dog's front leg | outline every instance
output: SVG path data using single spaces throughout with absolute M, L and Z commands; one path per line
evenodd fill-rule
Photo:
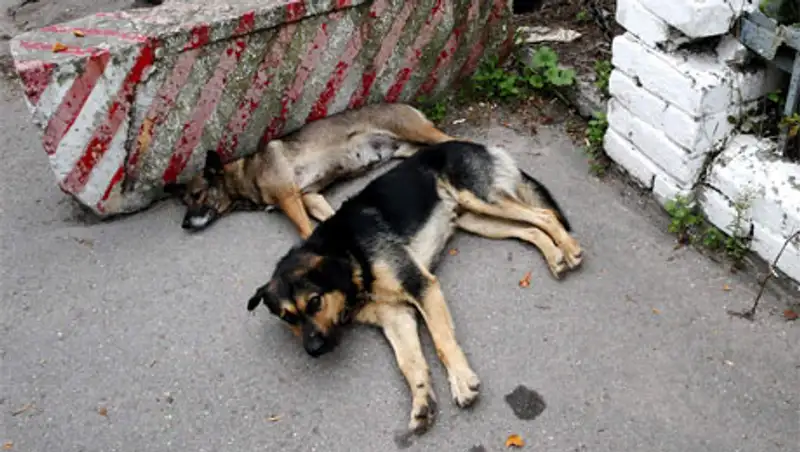
M 456 338 L 453 321 L 438 279 L 419 263 L 410 250 L 408 250 L 409 255 L 415 262 L 422 278 L 422 288 L 417 299 L 424 314 L 426 323 L 435 345 L 438 357 L 447 369 L 453 400 L 460 408 L 466 408 L 475 402 L 479 394 L 480 380 L 471 368 L 465 355 Z
M 323 195 L 316 193 L 307 193 L 302 196 L 303 202 L 307 210 L 317 221 L 322 222 L 333 216 L 335 212 Z
M 381 327 L 394 352 L 397 363 L 407 382 L 412 396 L 412 406 L 409 429 L 417 433 L 421 433 L 430 427 L 435 419 L 436 409 L 436 400 L 431 384 L 430 371 L 423 353 L 419 337 L 417 322 L 413 308 L 406 305 L 373 303 L 364 307 L 357 316 L 356 321 Z

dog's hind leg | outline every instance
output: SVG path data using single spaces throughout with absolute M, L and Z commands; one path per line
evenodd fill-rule
M 324 196 L 318 193 L 307 193 L 302 196 L 303 203 L 309 214 L 318 221 L 322 222 L 334 215 L 335 211 L 334 210 L 327 201 Z
M 438 279 L 425 268 L 409 249 L 407 251 L 409 256 L 414 263 L 419 273 L 409 280 L 413 280 L 413 284 L 403 283 L 412 290 L 407 290 L 413 298 L 412 302 L 421 310 L 427 326 L 433 340 L 439 358 L 446 368 L 454 402 L 461 408 L 465 408 L 473 404 L 479 396 L 480 379 L 471 368 L 465 355 L 456 338 L 453 321 Z
M 411 306 L 394 304 L 373 303 L 364 307 L 357 316 L 356 321 L 381 327 L 394 352 L 398 367 L 407 381 L 412 398 L 412 407 L 409 425 L 409 429 L 417 433 L 421 433 L 429 428 L 435 419 L 436 409 L 436 399 L 432 388 L 429 368 L 422 350 L 415 311 Z
M 264 201 L 274 198 L 278 205 L 294 224 L 303 239 L 307 238 L 312 232 L 311 222 L 302 199 L 302 194 L 293 177 L 293 171 L 284 154 L 284 143 L 279 140 L 273 140 L 267 144 L 266 152 L 264 154 L 264 164 L 267 169 L 264 173 L 260 174 L 256 181 L 259 190 Z
M 567 268 L 563 252 L 555 244 L 549 236 L 537 228 L 518 223 L 470 213 L 465 213 L 456 220 L 457 226 L 463 230 L 487 238 L 500 240 L 514 238 L 530 243 L 537 247 L 544 257 L 553 276 L 558 279 Z
M 501 198 L 492 203 L 485 202 L 472 193 L 466 190 L 460 190 L 457 195 L 458 202 L 462 207 L 471 212 L 487 216 L 508 220 L 523 222 L 533 225 L 549 235 L 563 252 L 568 266 L 572 268 L 579 266 L 582 260 L 582 251 L 577 241 L 569 234 L 558 220 L 556 215 L 553 211 L 529 206 L 519 201 L 506 197 Z

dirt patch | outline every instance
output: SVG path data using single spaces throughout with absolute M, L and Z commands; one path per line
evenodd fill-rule
M 574 67 L 581 73 L 593 73 L 595 61 L 611 58 L 611 42 L 613 37 L 625 31 L 615 22 L 616 0 L 545 0 L 539 10 L 534 12 L 515 15 L 514 24 L 518 26 L 540 26 L 555 29 L 562 28 L 579 32 L 582 36 L 571 42 L 564 43 L 556 42 L 548 42 L 540 44 L 549 46 L 557 52 L 562 63 Z

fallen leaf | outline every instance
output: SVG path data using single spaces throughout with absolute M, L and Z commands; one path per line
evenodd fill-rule
M 277 415 L 273 415 L 267 418 L 267 420 L 271 422 L 276 422 L 280 420 L 281 418 L 281 416 Z
M 74 28 L 72 32 L 74 36 L 79 37 L 84 37 L 85 35 L 86 34 L 82 31 Z
M 793 309 L 786 309 L 783 314 L 784 314 L 785 319 L 791 321 L 797 320 L 799 316 Z
M 530 286 L 531 274 L 529 270 L 519 282 L 519 286 L 523 288 L 526 288 Z
M 458 249 L 454 248 L 449 250 L 449 255 L 454 256 L 459 254 L 459 253 Z
M 660 310 L 656 308 L 652 308 L 652 310 L 653 314 L 657 314 L 656 315 L 660 314 Z
M 67 46 L 59 42 L 56 42 L 52 47 L 52 51 L 58 53 L 56 52 L 61 52 L 67 50 L 68 48 Z
M 3 444 L 3 449 L 6 450 L 11 450 L 13 447 L 13 442 L 9 441 L 8 441 Z
M 731 288 L 728 284 L 724 284 L 722 289 L 724 290 L 722 291 L 730 291 L 731 289 Z
M 517 448 L 522 448 L 525 444 L 523 439 L 522 439 L 520 435 L 515 434 L 511 434 L 506 440 L 505 445 L 508 448 L 516 447 Z
M 540 119 L 540 124 L 547 125 L 551 124 L 554 122 L 554 118 L 553 118 L 549 116 L 542 116 Z
M 108 412 L 106 407 L 100 407 L 98 410 L 98 414 L 102 416 L 106 417 L 108 416 Z
M 29 404 L 31 403 L 25 405 L 19 409 L 16 410 L 11 413 L 12 416 L 17 416 L 33 408 L 33 404 Z

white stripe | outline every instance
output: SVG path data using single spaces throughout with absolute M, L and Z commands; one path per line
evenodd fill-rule
M 72 83 L 60 83 L 55 80 L 60 79 L 69 79 L 73 80 L 79 76 L 73 65 L 62 65 L 55 68 L 45 89 L 41 94 L 38 103 L 31 108 L 34 123 L 38 124 L 41 128 L 46 128 L 50 118 L 55 114 L 59 106 L 66 95 Z
M 100 202 L 114 175 L 119 168 L 124 164 L 126 155 L 125 144 L 130 124 L 126 121 L 123 121 L 110 144 L 106 152 L 90 173 L 89 178 L 84 188 L 77 197 L 93 210 L 96 209 L 97 202 Z
M 358 15 L 356 9 L 343 14 L 340 20 L 328 19 L 327 26 L 335 25 L 328 37 L 327 47 L 319 57 L 313 72 L 309 76 L 305 85 L 295 105 L 291 110 L 293 112 L 287 120 L 284 133 L 292 131 L 302 126 L 322 93 L 325 89 L 329 80 L 342 56 L 355 28 L 352 15 Z
M 73 168 L 83 154 L 90 139 L 98 126 L 107 120 L 108 111 L 128 73 L 132 68 L 138 55 L 138 46 L 130 51 L 122 65 L 112 63 L 114 59 L 110 59 L 103 74 L 97 81 L 79 114 L 72 126 L 63 137 L 56 151 L 50 158 L 52 168 L 58 180 L 62 181 Z

